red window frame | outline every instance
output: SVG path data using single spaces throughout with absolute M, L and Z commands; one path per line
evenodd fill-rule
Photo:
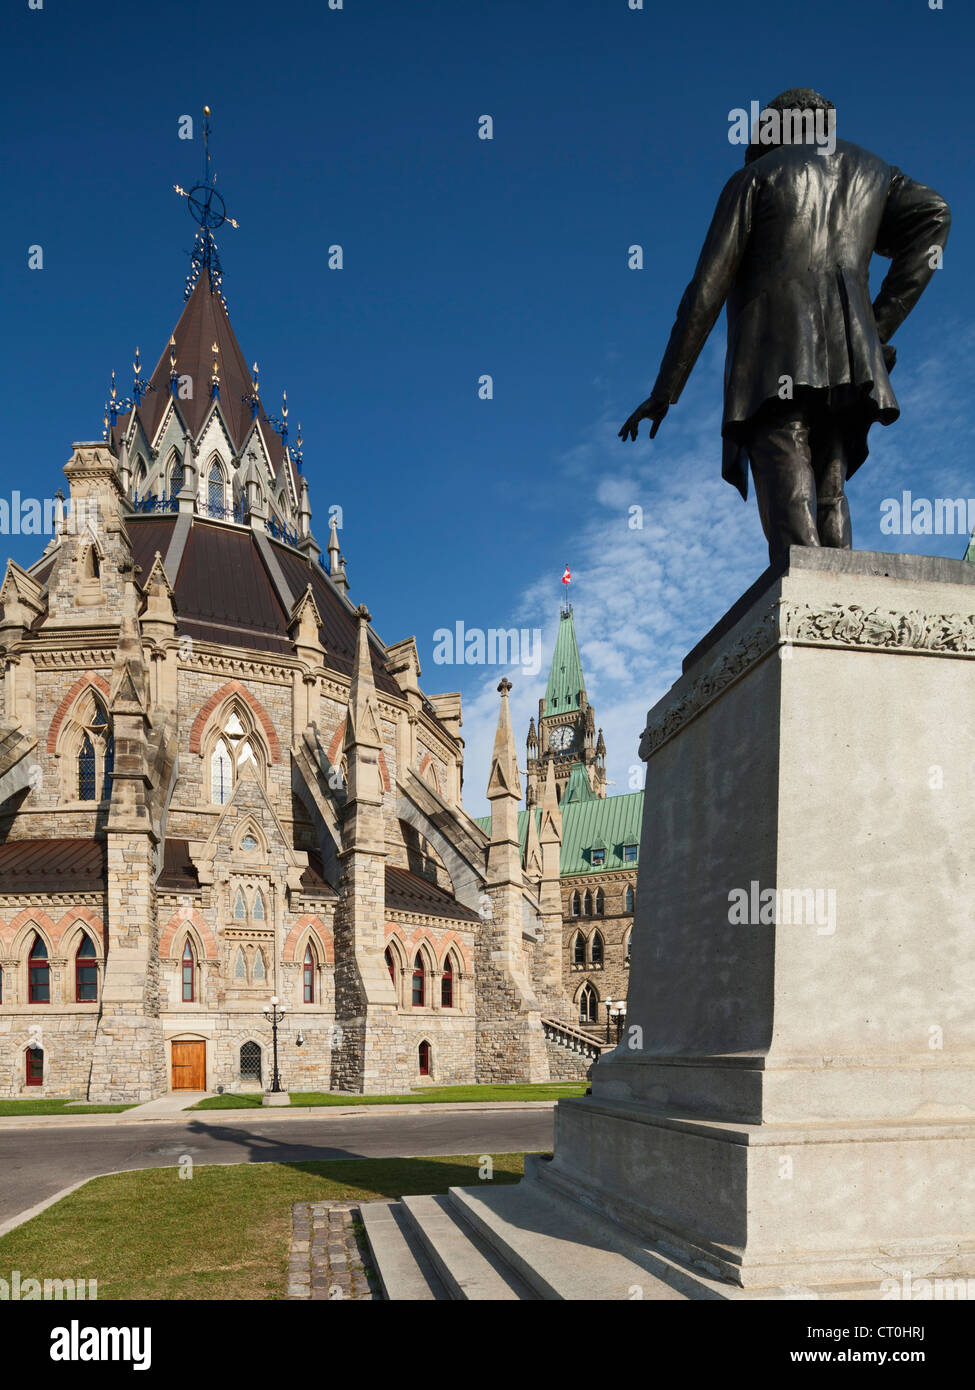
M 76 953 L 75 965 L 76 1002 L 97 1002 L 97 968 L 95 947 L 89 936 L 85 933 Z
M 441 982 L 441 1008 L 453 1008 L 453 971 L 452 958 L 448 955 L 445 961 Z
M 425 1040 L 419 1044 L 418 1052 L 419 1060 L 419 1073 L 422 1077 L 431 1075 L 431 1050 L 429 1042 Z
M 26 1071 L 25 1080 L 27 1086 L 43 1086 L 43 1069 L 44 1059 L 43 1048 L 27 1048 L 25 1053 Z
M 412 1007 L 425 1007 L 425 974 L 421 955 L 416 955 L 412 975 Z
M 28 960 L 28 994 L 30 1003 L 50 1004 L 50 965 L 46 946 L 39 936 L 35 936 Z M 46 998 L 39 997 L 41 991 L 46 992 Z M 41 963 L 36 965 L 31 963 L 36 960 Z
M 312 1005 L 315 1001 L 315 961 L 310 942 L 306 947 L 303 964 L 303 1002 Z
M 182 1002 L 195 1002 L 196 966 L 196 957 L 189 939 L 187 938 L 182 956 L 181 970 L 182 988 Z

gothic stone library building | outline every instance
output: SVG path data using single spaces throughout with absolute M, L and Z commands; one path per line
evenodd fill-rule
M 519 813 L 521 786 L 505 680 L 489 774 L 490 818 L 481 826 L 461 806 L 463 746 L 458 694 L 425 695 L 414 639 L 383 644 L 364 605 L 352 603 L 333 517 L 324 556 L 312 533 L 308 485 L 286 419 L 270 419 L 230 324 L 206 227 L 185 307 L 148 383 L 138 369 L 130 399 L 112 395 L 102 441 L 76 444 L 65 470 L 70 490 L 44 554 L 28 569 L 8 562 L 0 599 L 0 1094 L 85 1097 L 94 1102 L 139 1102 L 173 1089 L 261 1089 L 269 1084 L 271 1033 L 263 1009 L 273 995 L 288 1009 L 279 1036 L 281 1081 L 288 1089 L 394 1093 L 425 1083 L 537 1081 L 583 1075 L 594 1053 L 578 1045 L 579 1019 L 598 1022 L 591 999 L 564 988 L 567 944 L 560 867 L 564 770 L 555 758 L 533 764 L 531 813 Z

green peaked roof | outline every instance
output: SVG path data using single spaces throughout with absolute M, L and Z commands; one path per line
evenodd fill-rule
M 637 857 L 639 852 L 644 792 L 638 791 L 608 797 L 567 803 L 564 795 L 561 803 L 563 836 L 560 854 L 560 872 L 562 876 L 574 874 L 591 874 L 635 867 L 637 860 L 626 860 L 624 846 L 637 846 Z M 529 814 L 540 818 L 539 808 L 532 811 L 523 810 L 518 813 L 519 842 L 523 853 L 526 844 Z M 597 866 L 592 863 L 592 848 L 605 848 L 605 863 Z M 490 835 L 491 816 L 476 818 L 479 825 Z
M 580 695 L 585 689 L 571 606 L 567 613 L 562 611 L 545 696 L 545 715 L 580 709 Z
M 563 794 L 561 804 L 564 808 L 568 803 L 588 801 L 597 799 L 590 783 L 584 765 L 577 759 L 572 766 L 566 788 Z

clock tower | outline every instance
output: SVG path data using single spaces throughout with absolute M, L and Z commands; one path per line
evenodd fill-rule
M 554 764 L 557 796 L 560 804 L 574 764 L 581 763 L 594 794 L 600 798 L 606 797 L 605 746 L 601 729 L 597 733 L 593 708 L 588 702 L 575 630 L 572 606 L 567 604 L 560 611 L 560 622 L 545 694 L 539 701 L 538 722 L 531 718 L 527 741 L 527 805 L 538 805 L 550 762 Z

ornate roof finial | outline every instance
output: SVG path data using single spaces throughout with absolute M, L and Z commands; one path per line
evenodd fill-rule
M 187 198 L 190 212 L 199 228 L 194 239 L 194 248 L 191 254 L 192 267 L 187 279 L 185 296 L 188 300 L 196 285 L 201 271 L 205 269 L 209 277 L 211 289 L 220 293 L 222 269 L 213 232 L 226 222 L 235 229 L 239 225 L 235 219 L 227 217 L 225 203 L 216 189 L 216 174 L 212 171 L 209 147 L 210 125 L 210 107 L 203 107 L 203 180 L 187 191 L 178 184 L 172 186 L 179 195 Z
M 252 369 L 253 375 L 251 385 L 251 389 L 249 393 L 242 397 L 242 401 L 250 407 L 251 415 L 252 419 L 256 418 L 260 403 L 259 370 L 258 362 L 254 361 Z
M 288 439 L 288 413 L 287 394 L 285 389 L 282 394 L 282 412 L 280 417 L 268 415 L 268 421 L 271 425 L 281 436 L 282 445 L 286 447 Z

